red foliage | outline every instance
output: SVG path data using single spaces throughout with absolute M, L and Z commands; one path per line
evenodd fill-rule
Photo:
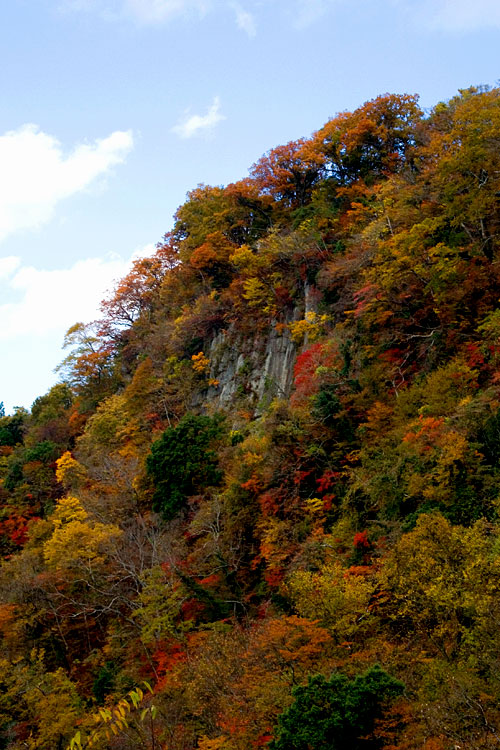
M 297 359 L 294 370 L 294 379 L 295 391 L 292 395 L 291 402 L 294 406 L 304 405 L 304 402 L 318 391 L 319 387 L 319 383 L 315 375 L 317 369 L 321 363 L 322 343 L 315 343 L 308 349 L 297 357 Z
M 332 507 L 333 501 L 336 497 L 335 494 L 329 493 L 331 494 L 325 494 L 322 499 L 323 501 L 323 507 L 325 511 L 329 511 Z
M 356 318 L 361 316 L 372 299 L 375 298 L 378 291 L 376 285 L 370 282 L 354 293 L 353 298 L 355 305 L 354 314 Z
M 301 485 L 304 481 L 308 477 L 310 476 L 313 470 L 309 470 L 296 470 L 294 473 L 294 484 L 297 486 Z
M 366 550 L 371 549 L 371 543 L 368 538 L 366 530 L 355 534 L 353 542 L 355 549 L 360 550 Z
M 299 355 L 295 365 L 294 372 L 295 386 L 298 387 L 302 384 L 302 378 L 309 378 L 313 376 L 315 371 L 320 364 L 321 358 L 322 344 L 318 342 Z
M 403 436 L 403 442 L 411 444 L 417 443 L 422 451 L 430 451 L 438 438 L 442 432 L 441 428 L 444 423 L 444 418 L 424 417 L 420 414 L 419 419 L 419 429 L 415 431 L 410 431 Z
M 197 600 L 193 598 L 188 600 L 181 605 L 181 611 L 183 620 L 191 620 L 195 621 L 203 613 L 205 609 L 205 605 Z
M 485 363 L 485 358 L 477 342 L 471 342 L 465 345 L 465 349 L 467 358 L 466 361 L 468 367 L 473 368 L 482 367 Z
M 28 511 L 27 513 L 23 514 L 14 513 L 4 520 L 0 522 L 0 537 L 2 536 L 6 537 L 17 547 L 22 547 L 28 541 L 29 535 L 28 533 L 30 521 L 39 520 L 37 516 L 31 516 Z
M 265 517 L 277 514 L 279 510 L 279 506 L 277 502 L 276 498 L 274 494 L 270 492 L 267 492 L 259 496 L 258 500 L 262 515 Z
M 173 640 L 168 642 L 162 641 L 156 650 L 152 655 L 153 660 L 156 665 L 156 671 L 158 675 L 158 682 L 156 686 L 156 691 L 163 686 L 169 673 L 176 669 L 176 667 L 185 662 L 187 658 L 186 652 L 183 646 L 179 643 Z
M 323 372 L 334 369 L 341 366 L 341 362 L 339 357 L 337 348 L 332 346 L 332 342 L 321 343 L 317 342 L 298 356 L 294 370 L 294 378 L 295 392 L 292 394 L 291 401 L 292 406 L 299 407 L 306 407 L 309 403 L 309 399 L 318 392 L 320 386 L 324 381 L 324 377 L 318 375 L 318 368 L 326 368 Z
M 274 287 L 274 293 L 276 301 L 279 307 L 285 307 L 293 304 L 293 300 L 288 289 L 283 285 L 278 285 Z
M 279 587 L 283 580 L 285 575 L 285 571 L 280 567 L 276 567 L 265 571 L 264 576 L 266 582 L 271 588 L 275 588 Z
M 247 491 L 255 494 L 259 492 L 260 484 L 258 477 L 254 474 L 250 479 L 245 482 L 241 484 L 241 488 Z
M 274 148 L 263 156 L 251 169 L 251 174 L 263 195 L 269 195 L 281 202 L 288 207 L 295 208 L 303 205 L 309 198 L 313 187 L 320 175 L 322 160 L 321 155 L 303 148 L 307 141 L 303 139 Z
M 259 737 L 251 744 L 255 747 L 258 748 L 267 746 L 269 743 L 273 738 L 272 734 L 268 733 L 271 731 L 269 727 L 269 732 L 259 735 Z
M 219 717 L 219 726 L 224 734 L 227 734 L 231 737 L 246 736 L 250 722 L 250 718 L 245 718 L 241 715 L 228 717 L 222 716 Z
M 221 578 L 218 573 L 214 573 L 202 579 L 198 583 L 201 585 L 209 588 L 220 583 Z
M 393 348 L 383 352 L 379 355 L 379 359 L 389 364 L 401 365 L 405 357 L 405 353 L 401 349 L 397 348 Z
M 324 492 L 329 489 L 335 484 L 335 480 L 341 476 L 342 473 L 327 469 L 320 478 L 316 480 L 316 484 L 319 492 Z

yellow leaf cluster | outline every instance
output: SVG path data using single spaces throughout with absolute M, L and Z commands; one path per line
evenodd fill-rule
M 376 585 L 374 581 L 355 575 L 349 575 L 339 562 L 335 562 L 324 566 L 319 572 L 299 570 L 292 574 L 286 584 L 286 590 L 292 600 L 299 615 L 311 619 L 319 619 L 338 640 L 349 640 L 359 628 L 359 623 L 366 620 L 370 613 L 369 604 Z
M 198 739 L 198 750 L 230 750 L 231 746 L 229 740 L 226 736 L 222 735 L 218 737 L 211 739 L 204 735 Z
M 60 500 L 52 517 L 54 528 L 53 535 L 43 544 L 43 551 L 44 559 L 48 567 L 59 571 L 78 566 L 102 563 L 110 552 L 114 550 L 122 532 L 116 525 L 97 522 L 90 518 L 78 499 L 70 496 Z
M 81 464 L 73 458 L 70 451 L 66 451 L 56 462 L 56 475 L 57 481 L 61 483 L 65 489 L 69 489 L 73 487 L 77 487 L 86 479 L 86 471 L 83 465 Z
M 252 277 L 243 281 L 244 292 L 243 296 L 248 302 L 251 307 L 258 307 L 265 308 L 269 302 L 269 291 L 266 287 L 263 282 L 256 277 Z
M 206 357 L 202 351 L 198 352 L 200 353 L 191 356 L 192 362 L 192 366 L 193 370 L 199 374 L 203 375 L 207 373 L 209 369 L 210 365 L 210 360 Z
M 296 343 L 301 343 L 307 334 L 308 341 L 312 343 L 325 334 L 325 327 L 331 317 L 325 314 L 319 316 L 315 311 L 310 311 L 305 314 L 304 319 L 289 324 L 292 340 Z

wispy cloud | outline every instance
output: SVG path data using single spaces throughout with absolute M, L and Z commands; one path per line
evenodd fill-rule
M 218 123 L 226 119 L 224 115 L 220 112 L 220 100 L 217 95 L 205 115 L 200 115 L 196 114 L 190 116 L 188 112 L 183 119 L 176 125 L 171 130 L 182 139 L 188 139 L 213 130 Z
M 500 29 L 500 0 L 383 0 L 386 4 L 393 7 L 395 11 L 405 15 L 408 23 L 415 25 L 421 30 L 434 31 L 456 34 L 466 34 L 488 29 Z
M 106 138 L 77 146 L 66 156 L 59 141 L 54 137 L 43 132 L 35 125 L 28 124 L 0 136 L 0 241 L 19 230 L 36 228 L 50 220 L 59 202 L 87 188 L 99 177 L 109 172 L 110 168 L 123 162 L 133 146 L 133 137 L 131 132 L 116 131 Z
M 500 28 L 500 0 L 362 0 L 356 4 L 360 6 L 376 2 L 380 5 L 385 5 L 394 8 L 405 14 L 422 28 L 453 32 L 467 33 L 490 28 Z M 293 23 L 298 28 L 306 27 L 316 22 L 324 15 L 337 7 L 346 7 L 355 5 L 351 0 L 297 0 L 286 2 L 282 0 L 284 6 L 288 5 L 293 16 Z M 361 8 L 353 8 L 353 13 L 360 12 Z
M 90 12 L 95 13 L 108 20 L 116 21 L 127 17 L 141 24 L 154 24 L 166 22 L 176 17 L 195 13 L 202 15 L 210 9 L 214 0 L 60 0 L 58 9 L 62 12 Z
M 212 5 L 211 0 L 124 0 L 122 7 L 125 13 L 141 23 L 146 24 L 153 24 L 165 22 L 179 16 L 196 14 L 199 18 L 203 16 L 211 9 Z
M 335 0 L 296 0 L 290 7 L 290 12 L 293 18 L 293 23 L 296 28 L 304 28 L 318 21 L 320 17 L 324 15 Z
M 237 3 L 230 3 L 230 6 L 233 10 L 235 14 L 237 26 L 247 34 L 251 38 L 255 37 L 257 32 L 256 21 L 254 15 Z
M 500 0 L 437 0 L 425 3 L 426 17 L 430 26 L 447 31 L 460 32 L 476 31 L 481 29 L 500 28 Z
M 191 18 L 195 20 L 203 19 L 210 12 L 215 10 L 233 12 L 238 27 L 250 37 L 255 36 L 256 30 L 255 18 L 249 10 L 240 2 L 233 0 L 61 0 L 60 8 L 64 11 L 82 12 L 82 11 L 98 13 L 101 17 L 111 20 L 129 19 L 141 25 L 154 25 L 163 24 L 179 18 Z M 247 4 L 254 0 L 245 0 Z
M 406 15 L 409 22 L 424 28 L 454 33 L 467 33 L 489 28 L 500 28 L 500 0 L 353 0 L 285 0 L 273 0 L 273 5 L 281 9 L 288 17 L 290 24 L 300 30 L 320 21 L 322 17 L 338 8 L 350 8 L 354 16 L 363 11 L 362 5 L 389 6 Z M 65 10 L 95 12 L 108 19 L 121 20 L 128 19 L 140 25 L 157 25 L 181 18 L 202 19 L 212 11 L 233 13 L 237 27 L 250 37 L 256 36 L 258 14 L 264 13 L 267 4 L 271 5 L 270 0 L 59 0 L 61 8 Z

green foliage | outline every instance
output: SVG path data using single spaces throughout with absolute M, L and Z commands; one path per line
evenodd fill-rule
M 46 395 L 37 398 L 32 405 L 31 410 L 32 417 L 35 423 L 39 424 L 43 424 L 59 416 L 62 411 L 69 409 L 73 402 L 74 396 L 69 386 L 65 383 L 61 383 L 52 387 Z
M 0 414 L 0 446 L 14 446 L 23 442 L 23 437 L 27 414 L 24 410 L 17 410 L 15 414 L 11 416 L 7 416 Z
M 94 680 L 92 688 L 93 695 L 95 696 L 96 700 L 99 704 L 103 703 L 105 698 L 111 691 L 113 687 L 116 675 L 117 669 L 116 665 L 112 662 L 107 661 L 99 671 Z
M 218 466 L 217 455 L 212 446 L 222 434 L 222 417 L 209 417 L 190 414 L 182 418 L 177 427 L 167 429 L 159 439 L 154 442 L 146 462 L 147 470 L 155 485 L 153 500 L 155 510 L 159 511 L 167 519 L 174 518 L 185 506 L 187 498 L 209 487 L 218 485 L 222 479 L 222 473 Z
M 402 694 L 404 690 L 403 684 L 391 677 L 376 664 L 360 676 L 351 681 L 341 673 L 333 674 L 328 681 L 321 675 L 310 677 L 307 685 L 295 688 L 293 692 L 294 702 L 280 717 L 276 731 L 277 737 L 270 744 L 270 750 L 335 750 L 373 748 L 381 746 L 375 737 L 368 737 L 373 730 L 375 721 L 381 714 L 384 703 Z
M 47 440 L 35 444 L 35 446 L 25 451 L 24 460 L 27 463 L 35 461 L 39 461 L 45 463 L 49 463 L 55 460 L 59 454 L 59 450 L 57 445 L 51 441 Z
M 331 425 L 336 414 L 340 411 L 341 407 L 340 401 L 337 395 L 335 386 L 331 384 L 322 384 L 317 394 L 313 397 L 312 410 L 313 416 L 322 422 L 327 425 Z

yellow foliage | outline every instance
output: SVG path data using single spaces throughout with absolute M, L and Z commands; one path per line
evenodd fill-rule
M 130 419 L 127 409 L 126 399 L 124 395 L 115 394 L 102 401 L 88 421 L 83 434 L 77 441 L 79 450 L 89 456 L 94 456 L 101 451 L 108 452 L 122 446 L 123 434 Z
M 255 252 L 247 245 L 242 245 L 236 249 L 234 253 L 230 256 L 230 260 L 242 273 L 255 274 L 264 264 L 265 260 L 264 256 Z
M 324 503 L 322 499 L 316 497 L 314 498 L 310 498 L 306 500 L 306 508 L 309 513 L 315 515 L 322 513 L 324 509 Z
M 65 497 L 60 500 L 51 519 L 55 527 L 52 536 L 43 544 L 43 553 L 46 564 L 51 568 L 62 570 L 84 564 L 98 564 L 103 562 L 107 554 L 114 549 L 119 538 L 122 534 L 121 530 L 114 524 L 104 524 L 91 520 L 78 499 L 74 497 Z
M 243 284 L 244 290 L 243 296 L 248 302 L 251 307 L 257 307 L 266 308 L 269 302 L 269 291 L 262 281 L 255 277 L 250 278 L 245 280 Z
M 305 314 L 305 319 L 289 324 L 292 340 L 296 343 L 301 343 L 306 334 L 309 342 L 312 343 L 325 333 L 325 327 L 330 318 L 327 314 L 319 315 L 316 312 L 310 311 Z
M 263 455 L 249 451 L 244 454 L 243 459 L 246 466 L 251 467 L 255 467 L 263 461 Z
M 493 554 L 491 529 L 485 522 L 479 521 L 471 529 L 453 525 L 441 515 L 422 514 L 419 518 L 414 530 L 404 535 L 387 558 L 381 573 L 381 585 L 392 593 L 394 619 L 407 618 L 411 623 L 412 628 L 449 654 L 459 645 L 467 643 L 470 648 L 479 632 L 497 628 L 498 608 L 500 589 L 500 559 Z
M 211 739 L 204 735 L 198 739 L 198 750 L 231 750 L 232 746 L 228 737 L 222 735 L 218 737 Z
M 370 600 L 375 589 L 375 582 L 358 575 L 350 575 L 337 561 L 325 566 L 318 572 L 299 570 L 293 573 L 287 581 L 285 588 L 293 602 L 298 613 L 303 617 L 320 620 L 339 641 L 348 640 L 359 630 L 361 621 L 364 625 L 370 613 Z
M 49 672 L 44 659 L 44 650 L 33 649 L 23 660 L 0 659 L 0 680 L 2 687 L 0 694 L 0 720 L 3 726 L 11 724 L 21 715 L 26 724 L 30 726 L 30 731 L 25 736 L 22 743 L 16 745 L 27 750 L 51 750 L 64 747 L 65 742 L 70 736 L 79 717 L 79 706 L 81 702 L 74 685 L 68 678 L 62 668 Z M 14 709 L 9 717 L 9 707 Z
M 70 451 L 66 451 L 56 462 L 56 477 L 58 482 L 60 482 L 67 490 L 73 487 L 77 487 L 86 479 L 86 472 L 85 467 L 73 458 Z
M 210 361 L 201 350 L 199 353 L 191 357 L 193 363 L 192 366 L 193 370 L 199 374 L 203 375 L 207 373 L 209 369 L 210 365 Z
M 132 615 L 139 620 L 141 627 L 141 640 L 148 645 L 153 645 L 163 639 L 180 638 L 190 626 L 189 622 L 177 622 L 181 606 L 185 598 L 183 588 L 168 578 L 160 566 L 154 566 L 143 573 L 142 580 L 143 587 L 138 598 L 140 606 Z
M 260 554 L 263 560 L 265 560 L 269 569 L 276 569 L 282 566 L 289 557 L 292 543 L 292 530 L 289 522 L 280 519 L 274 516 L 270 516 L 259 523 L 259 527 L 261 534 Z
M 377 434 L 383 431 L 387 431 L 391 419 L 393 414 L 393 408 L 390 406 L 379 401 L 376 401 L 367 412 L 366 418 L 366 422 L 362 423 L 361 427 L 375 434 Z
M 58 501 L 56 508 L 51 517 L 51 519 L 55 527 L 58 528 L 65 524 L 76 521 L 83 521 L 87 519 L 88 515 L 81 503 L 80 500 L 73 496 L 66 496 Z

